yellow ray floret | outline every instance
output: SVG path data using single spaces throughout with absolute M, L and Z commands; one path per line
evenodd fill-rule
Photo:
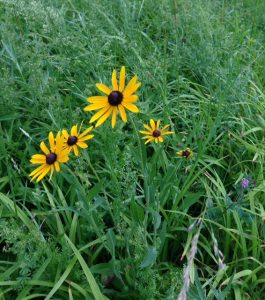
M 70 151 L 74 151 L 74 153 L 77 157 L 79 154 L 79 148 L 83 149 L 88 147 L 87 142 L 89 140 L 93 138 L 95 136 L 92 134 L 88 134 L 92 131 L 93 127 L 93 126 L 90 127 L 85 130 L 81 133 L 81 129 L 82 125 L 79 127 L 79 131 L 77 125 L 74 125 L 71 129 L 70 133 L 67 132 L 67 130 L 63 130 L 62 133 L 65 139 L 65 147 L 70 153 Z
M 170 134 L 174 134 L 173 133 L 172 131 L 166 131 L 166 129 L 171 125 L 167 125 L 160 129 L 160 120 L 158 120 L 156 124 L 152 118 L 150 121 L 150 125 L 146 125 L 146 124 L 143 125 L 146 130 L 144 131 L 139 131 L 141 134 L 146 135 L 141 139 L 146 139 L 145 145 L 146 144 L 152 141 L 155 141 L 155 143 L 163 142 L 164 138 L 163 137 Z
M 58 173 L 60 170 L 60 163 L 67 163 L 68 159 L 69 150 L 64 149 L 64 138 L 61 134 L 61 132 L 57 132 L 56 139 L 51 131 L 48 136 L 49 144 L 49 149 L 43 141 L 41 142 L 40 147 L 44 154 L 37 154 L 33 155 L 30 161 L 33 164 L 37 164 L 41 165 L 28 175 L 33 178 L 31 180 L 37 179 L 35 180 L 38 182 L 41 180 L 50 172 L 50 179 L 55 169 Z
M 141 83 L 137 82 L 138 78 L 136 74 L 125 87 L 125 67 L 123 66 L 120 72 L 119 83 L 117 79 L 117 74 L 116 70 L 113 70 L 112 77 L 112 88 L 100 83 L 95 84 L 99 91 L 106 95 L 102 96 L 98 96 L 88 97 L 87 100 L 90 104 L 84 108 L 84 111 L 89 111 L 98 110 L 98 112 L 90 119 L 90 123 L 97 121 L 95 127 L 102 125 L 111 115 L 111 120 L 112 128 L 114 128 L 116 123 L 117 115 L 120 114 L 122 120 L 126 124 L 127 120 L 126 110 L 136 113 L 140 111 L 134 103 L 138 100 L 138 96 L 135 93 L 141 85 Z
M 184 157 L 187 159 L 192 158 L 193 156 L 192 150 L 189 148 L 184 149 L 186 150 L 182 150 L 175 153 L 179 156 Z

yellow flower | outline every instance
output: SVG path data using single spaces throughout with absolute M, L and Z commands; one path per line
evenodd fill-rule
M 39 164 L 41 165 L 28 175 L 32 177 L 31 181 L 37 178 L 37 182 L 43 179 L 45 175 L 47 175 L 50 171 L 50 179 L 55 169 L 58 173 L 60 170 L 60 163 L 64 163 L 69 160 L 68 156 L 69 152 L 67 149 L 64 149 L 64 138 L 61 134 L 61 132 L 58 132 L 55 139 L 52 132 L 50 132 L 48 137 L 50 146 L 50 151 L 42 140 L 40 147 L 44 154 L 37 154 L 33 155 L 30 161 L 33 164 Z
M 182 157 L 186 157 L 184 158 L 188 159 L 193 157 L 193 154 L 190 148 L 187 148 L 184 150 L 176 152 L 177 155 Z
M 141 133 L 145 135 L 142 139 L 146 139 L 148 140 L 144 143 L 146 144 L 152 141 L 155 141 L 156 143 L 161 142 L 163 142 L 163 136 L 171 134 L 173 134 L 173 132 L 171 131 L 164 131 L 171 125 L 167 125 L 165 126 L 161 129 L 159 129 L 160 124 L 160 120 L 157 121 L 157 125 L 153 119 L 151 119 L 150 122 L 150 126 L 144 124 L 145 129 L 149 130 L 147 131 L 138 131 Z
M 78 131 L 77 125 L 75 125 L 71 128 L 71 131 L 69 135 L 67 131 L 68 130 L 63 130 L 62 133 L 65 139 L 65 148 L 68 149 L 69 152 L 73 150 L 75 155 L 78 156 L 79 154 L 78 146 L 79 147 L 83 149 L 88 147 L 88 145 L 84 142 L 91 139 L 95 136 L 93 135 L 87 135 L 93 128 L 93 126 L 92 126 L 81 133 L 80 134 L 81 126 L 80 126 Z
M 116 121 L 118 110 L 124 123 L 128 122 L 127 121 L 127 117 L 125 109 L 135 113 L 139 112 L 138 107 L 134 103 L 138 100 L 138 96 L 135 93 L 142 83 L 137 82 L 138 77 L 136 75 L 131 79 L 125 88 L 125 69 L 124 65 L 121 69 L 120 74 L 119 85 L 118 83 L 116 70 L 113 70 L 112 77 L 112 89 L 103 84 L 97 82 L 96 86 L 101 92 L 105 94 L 104 96 L 98 96 L 88 97 L 87 100 L 91 104 L 85 107 L 83 111 L 87 111 L 100 110 L 91 118 L 90 123 L 98 120 L 95 127 L 97 127 L 104 123 L 108 117 L 112 115 L 112 128 L 114 128 Z

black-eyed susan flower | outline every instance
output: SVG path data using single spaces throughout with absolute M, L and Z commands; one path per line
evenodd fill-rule
M 177 155 L 183 157 L 185 157 L 187 159 L 192 158 L 193 154 L 191 149 L 189 148 L 185 148 L 187 149 L 176 152 Z
M 139 78 L 135 75 L 129 82 L 127 86 L 125 86 L 125 68 L 124 65 L 121 69 L 119 82 L 118 84 L 117 78 L 117 74 L 116 70 L 113 70 L 112 77 L 112 89 L 103 84 L 97 82 L 96 86 L 101 92 L 105 94 L 104 96 L 98 96 L 88 97 L 87 100 L 91 104 L 85 107 L 83 111 L 87 111 L 100 110 L 91 118 L 90 123 L 97 121 L 95 127 L 97 127 L 104 123 L 107 119 L 109 117 L 112 115 L 112 129 L 115 125 L 118 112 L 119 112 L 122 119 L 125 124 L 127 121 L 126 108 L 130 111 L 135 113 L 140 112 L 138 108 L 134 103 L 138 100 L 138 96 L 135 93 L 142 84 L 136 80 Z
M 41 165 L 28 175 L 32 177 L 32 180 L 37 179 L 36 181 L 38 182 L 44 178 L 50 172 L 50 179 L 55 169 L 58 173 L 60 170 L 60 163 L 67 163 L 68 159 L 69 150 L 64 149 L 64 138 L 61 134 L 61 132 L 58 132 L 55 139 L 52 132 L 50 132 L 48 138 L 49 139 L 50 151 L 42 140 L 40 147 L 44 154 L 37 154 L 33 155 L 30 161 L 33 164 L 39 164 Z
M 165 126 L 161 129 L 159 128 L 160 124 L 160 120 L 158 120 L 156 124 L 152 118 L 150 121 L 150 126 L 144 124 L 144 128 L 148 130 L 149 131 L 138 131 L 141 133 L 145 135 L 142 139 L 146 139 L 148 140 L 144 143 L 146 144 L 152 141 L 155 141 L 156 143 L 161 142 L 163 142 L 163 136 L 171 134 L 173 134 L 173 132 L 171 131 L 166 131 L 166 129 L 171 125 L 167 125 Z
M 87 143 L 84 142 L 87 141 L 93 138 L 95 136 L 87 133 L 90 133 L 93 128 L 93 126 L 92 126 L 89 128 L 88 128 L 81 133 L 80 134 L 81 126 L 80 126 L 78 131 L 78 125 L 74 125 L 71 129 L 70 135 L 67 131 L 68 130 L 63 130 L 62 133 L 65 139 L 65 148 L 69 150 L 69 152 L 73 150 L 75 155 L 78 156 L 79 154 L 78 146 L 79 147 L 83 149 L 84 149 L 88 147 Z

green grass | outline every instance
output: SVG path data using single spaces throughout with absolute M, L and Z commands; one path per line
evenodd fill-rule
M 162 1 L 140 0 L 59 1 L 43 0 L 0 0 L 0 217 L 0 299 L 155 299 L 176 299 L 183 286 L 183 275 L 189 266 L 190 283 L 188 300 L 215 299 L 260 300 L 265 298 L 265 228 L 264 132 L 265 128 L 264 56 L 265 2 L 261 0 L 203 1 L 166 0 Z M 139 95 L 140 114 L 131 113 L 125 126 L 119 118 L 115 129 L 111 129 L 109 120 L 94 131 L 95 137 L 78 159 L 72 158 L 51 181 L 45 180 L 38 184 L 31 182 L 28 175 L 33 169 L 29 161 L 31 156 L 39 151 L 39 142 L 47 139 L 49 131 L 57 131 L 83 121 L 86 127 L 92 114 L 83 111 L 88 96 L 97 95 L 96 82 L 111 83 L 111 73 L 114 68 L 119 69 L 124 64 L 127 69 L 127 79 L 136 73 L 142 83 Z M 175 134 L 166 138 L 164 144 L 144 145 L 138 132 L 150 118 L 161 119 L 163 124 L 169 123 Z M 188 161 L 176 156 L 175 152 L 186 147 L 193 148 L 194 157 Z M 249 189 L 243 190 L 240 185 L 241 179 L 248 177 L 253 183 Z M 192 249 L 195 234 L 199 234 L 196 255 L 191 259 Z M 219 264 L 223 257 L 224 268 Z

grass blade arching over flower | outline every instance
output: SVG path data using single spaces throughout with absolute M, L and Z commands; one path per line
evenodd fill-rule
M 177 155 L 182 157 L 186 157 L 184 158 L 189 159 L 193 157 L 193 154 L 191 149 L 189 148 L 185 148 L 187 149 L 176 152 Z
M 79 151 L 78 148 L 84 149 L 88 147 L 87 143 L 84 143 L 87 141 L 93 138 L 95 136 L 92 134 L 88 134 L 92 131 L 93 127 L 93 126 L 90 127 L 85 130 L 81 133 L 80 134 L 81 128 L 82 126 L 79 127 L 79 131 L 77 125 L 74 125 L 71 129 L 70 134 L 66 131 L 68 130 L 63 130 L 62 133 L 65 139 L 65 148 L 69 150 L 69 152 L 73 150 L 75 155 L 77 156 L 79 155 Z
M 157 121 L 157 124 L 152 118 L 150 121 L 150 126 L 145 124 L 144 123 L 144 128 L 148 131 L 139 131 L 140 133 L 146 135 L 141 139 L 146 139 L 148 140 L 144 143 L 146 144 L 152 141 L 155 141 L 156 143 L 161 142 L 163 142 L 164 138 L 163 137 L 170 134 L 171 134 L 175 133 L 171 131 L 166 131 L 170 125 L 167 125 L 160 129 L 160 120 Z
M 113 70 L 112 77 L 112 88 L 110 88 L 105 85 L 101 83 L 97 83 L 96 86 L 105 96 L 98 96 L 88 97 L 87 100 L 91 104 L 85 107 L 83 111 L 89 111 L 98 110 L 98 112 L 91 118 L 90 123 L 97 121 L 95 128 L 101 125 L 111 116 L 112 129 L 115 127 L 118 111 L 122 119 L 125 124 L 127 121 L 126 109 L 130 111 L 135 113 L 140 112 L 138 108 L 134 103 L 138 100 L 138 96 L 135 93 L 141 85 L 141 83 L 137 82 L 138 78 L 136 74 L 125 87 L 125 69 L 124 65 L 121 69 L 120 74 L 119 83 L 117 79 L 117 74 L 116 70 Z
M 64 148 L 64 138 L 61 134 L 61 132 L 58 132 L 55 139 L 52 132 L 50 132 L 48 137 L 49 141 L 49 149 L 43 141 L 41 142 L 40 147 L 44 154 L 37 154 L 33 155 L 30 161 L 33 164 L 39 164 L 41 165 L 28 175 L 32 177 L 31 181 L 32 180 L 36 179 L 37 183 L 41 180 L 50 172 L 50 179 L 55 169 L 58 173 L 60 170 L 60 163 L 66 163 L 69 159 L 68 155 L 70 151 Z

